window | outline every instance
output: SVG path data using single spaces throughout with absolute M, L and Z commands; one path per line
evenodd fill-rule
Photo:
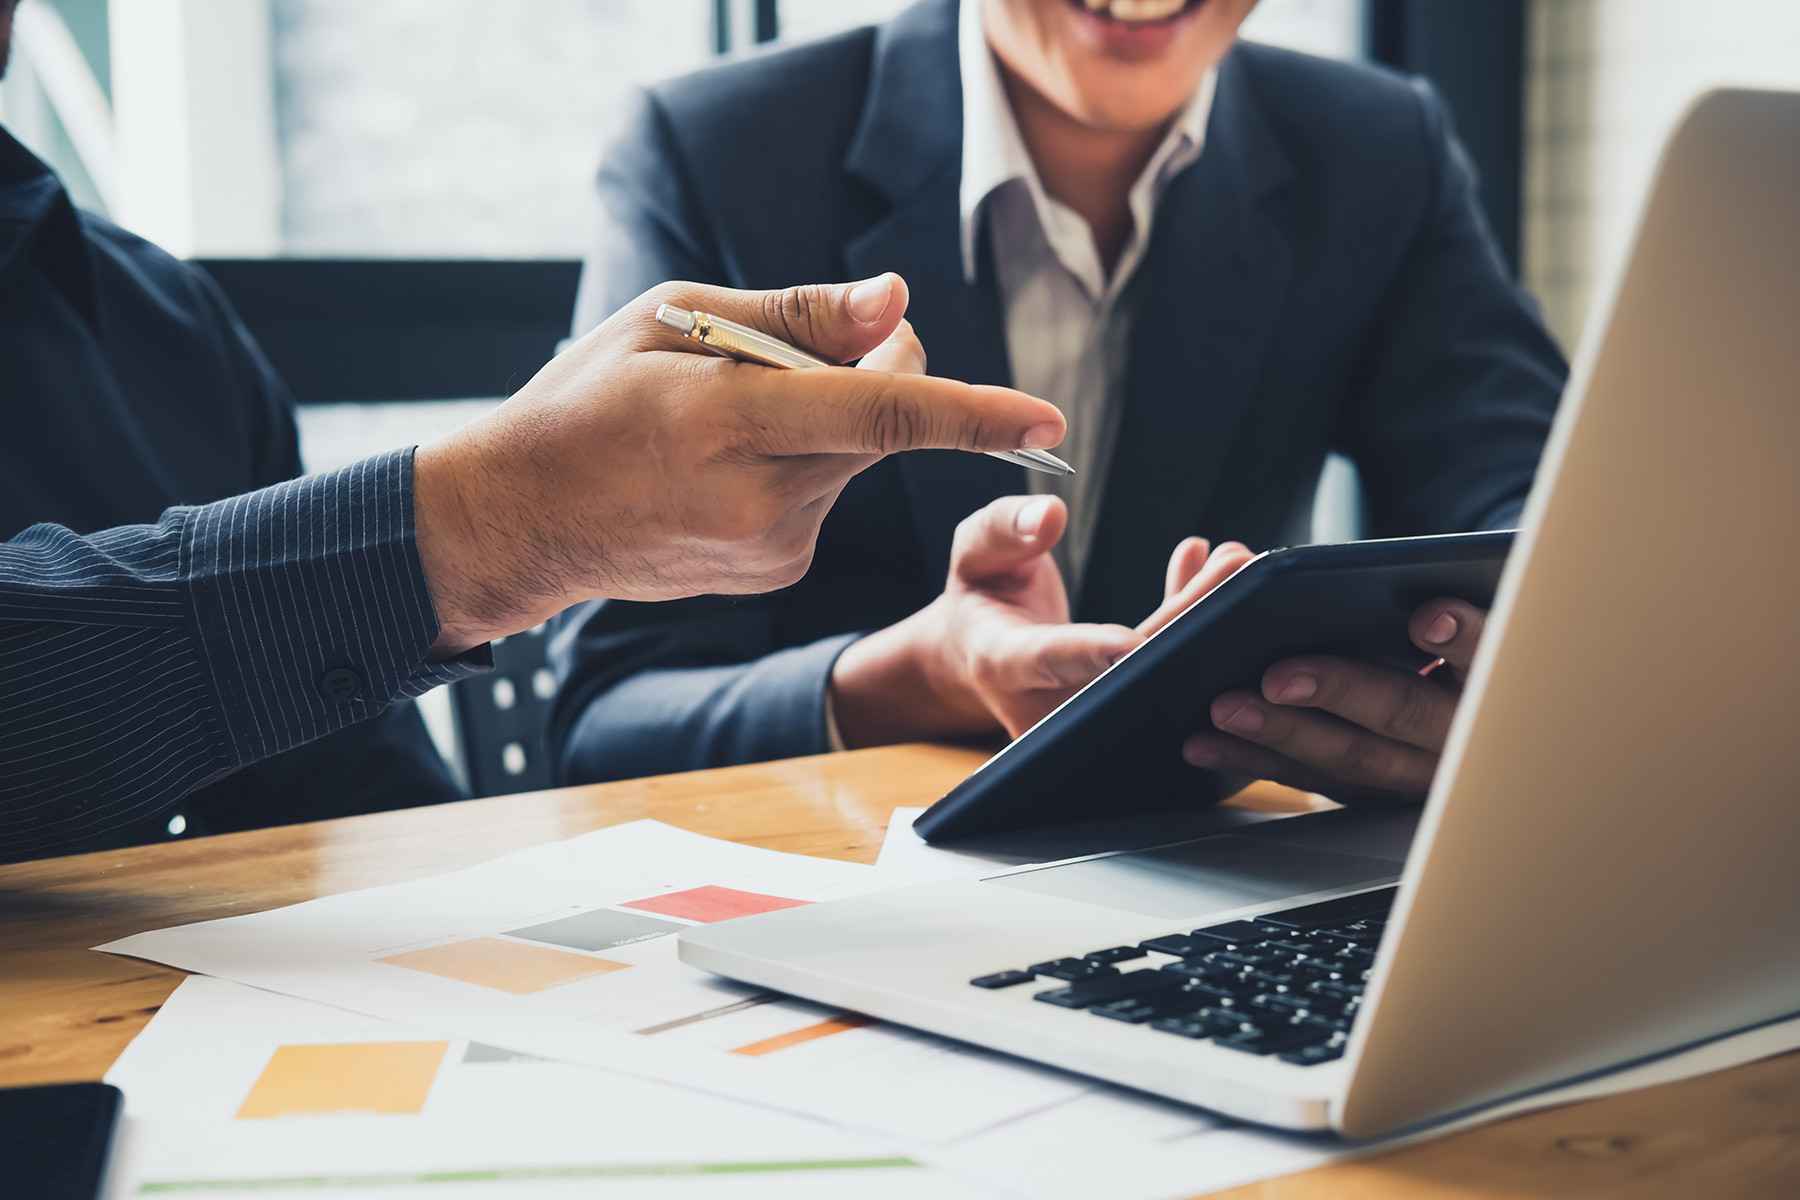
M 590 178 L 603 132 L 628 90 L 646 81 L 702 66 L 714 52 L 710 0 L 532 0 L 528 5 L 451 0 L 427 4 L 368 3 L 363 0 L 271 0 L 274 112 L 281 178 L 280 251 L 300 255 L 576 257 L 584 250 L 591 223 Z
M 1800 89 L 1800 4 L 1778 0 L 1536 0 L 1531 11 L 1527 101 L 1525 266 L 1527 281 L 1543 303 L 1551 326 L 1572 350 L 1583 329 L 1597 291 L 1618 267 L 1664 137 L 1694 96 L 1708 87 L 1729 83 Z

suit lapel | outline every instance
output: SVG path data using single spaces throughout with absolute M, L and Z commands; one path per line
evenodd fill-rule
M 1077 600 L 1077 619 L 1133 622 L 1158 602 L 1167 557 L 1180 538 L 1192 534 L 1229 538 L 1233 531 L 1196 529 L 1257 386 L 1262 362 L 1290 275 L 1292 252 L 1280 228 L 1262 204 L 1291 171 L 1272 132 L 1261 120 L 1236 54 L 1223 62 L 1204 149 L 1198 160 L 1172 182 L 1158 206 L 1151 246 L 1140 269 L 1123 412 L 1090 558 Z
M 880 29 L 875 46 L 868 100 L 845 167 L 892 205 L 882 220 L 846 244 L 844 261 L 852 279 L 892 270 L 905 277 L 912 295 L 908 314 L 928 353 L 930 373 L 975 383 L 1010 385 L 1003 319 L 991 262 L 984 245 L 981 272 L 973 286 L 964 280 L 959 248 L 962 105 L 956 46 L 956 5 L 944 0 L 917 5 Z M 961 518 L 997 497 L 1025 490 L 1023 469 L 983 456 L 944 451 L 920 451 L 899 456 L 898 464 L 934 582 L 947 572 L 950 532 Z

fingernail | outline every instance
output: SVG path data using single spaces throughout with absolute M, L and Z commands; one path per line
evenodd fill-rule
M 1448 643 L 1457 635 L 1458 623 L 1455 617 L 1449 612 L 1444 612 L 1434 619 L 1423 635 L 1425 641 L 1434 645 L 1442 645 Z
M 1233 732 L 1248 734 L 1256 734 L 1262 730 L 1265 722 L 1263 714 L 1254 704 L 1244 704 L 1226 716 L 1221 723 L 1222 727 Z
M 1021 449 L 1047 449 L 1058 444 L 1063 437 L 1063 426 L 1047 423 L 1035 426 L 1027 430 L 1021 442 Z
M 1296 704 L 1311 699 L 1317 692 L 1318 687 L 1316 679 L 1309 674 L 1295 674 L 1280 690 L 1275 698 L 1279 703 Z
M 1050 497 L 1040 497 L 1021 507 L 1015 518 L 1015 531 L 1021 537 L 1027 540 L 1035 539 L 1039 534 L 1054 502 Z
M 860 323 L 869 324 L 878 321 L 885 313 L 889 303 L 891 292 L 891 281 L 887 273 L 854 285 L 849 291 L 846 302 L 851 316 Z
M 1204 741 L 1194 740 L 1184 744 L 1182 751 L 1184 760 L 1190 765 L 1197 767 L 1209 767 L 1217 765 L 1220 760 L 1220 756 L 1216 747 Z

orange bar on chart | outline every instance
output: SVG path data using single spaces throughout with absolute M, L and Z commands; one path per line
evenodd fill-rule
M 844 1017 L 831 1019 L 735 1048 L 730 1053 L 746 1056 L 761 1056 L 837 1034 L 872 1024 L 872 1018 L 856 1015 L 849 1015 Z
M 309 1115 L 364 1113 L 383 1114 L 419 1114 L 449 1045 L 446 1041 L 282 1045 L 274 1051 L 236 1115 L 240 1120 Z
M 380 962 L 510 994 L 527 995 L 581 979 L 627 969 L 630 964 L 519 942 L 489 937 L 441 945 L 380 958 Z
M 709 885 L 623 903 L 621 907 L 662 914 L 700 923 L 711 923 L 802 906 L 811 902 L 739 890 L 723 886 Z

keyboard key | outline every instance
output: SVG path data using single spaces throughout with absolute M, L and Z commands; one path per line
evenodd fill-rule
M 1309 1011 L 1320 1016 L 1335 1019 L 1344 1015 L 1346 1001 L 1330 995 L 1316 993 L 1308 990 L 1303 993 L 1295 993 L 1297 997 L 1303 1000 Z
M 1244 993 L 1210 982 L 1190 979 L 1183 987 L 1181 992 L 1182 996 L 1191 996 L 1196 998 L 1196 1006 L 1215 1005 L 1230 1005 Z M 1172 974 L 1180 974 L 1174 967 L 1164 969 Z
M 1284 926 L 1305 929 L 1330 926 L 1359 920 L 1384 919 L 1393 902 L 1398 887 L 1390 887 L 1260 916 L 1258 920 Z
M 1261 991 L 1290 991 L 1303 986 L 1304 982 L 1299 976 L 1285 970 L 1260 970 L 1247 973 L 1243 978 L 1245 983 Z
M 1182 959 L 1195 957 L 1207 951 L 1216 949 L 1217 942 L 1202 942 L 1187 934 L 1172 934 L 1145 940 L 1139 944 L 1143 950 L 1169 954 Z
M 1241 973 L 1220 965 L 1209 963 L 1201 959 L 1192 959 L 1166 964 L 1161 970 L 1193 980 L 1213 982 L 1225 987 Z
M 1082 958 L 1068 957 L 1034 964 L 1028 968 L 1032 974 L 1071 982 L 1117 974 L 1116 968 Z
M 1201 1039 L 1240 1034 L 1248 1028 L 1254 1029 L 1235 1014 L 1221 1009 L 1202 1009 L 1191 1014 L 1155 1020 L 1150 1023 L 1150 1028 L 1186 1037 Z
M 1278 994 L 1262 994 L 1253 998 L 1247 1007 L 1254 1009 L 1262 1009 L 1286 1018 L 1304 1017 L 1312 1012 L 1310 1000 L 1296 995 Z
M 1308 1045 L 1318 1044 L 1327 1036 L 1319 1031 L 1298 1026 L 1284 1026 L 1276 1028 L 1240 1032 L 1232 1036 L 1215 1039 L 1215 1044 L 1226 1048 L 1258 1055 L 1279 1054 L 1298 1050 Z
M 1235 951 L 1218 951 L 1204 956 L 1204 960 L 1209 963 L 1242 971 L 1253 970 L 1275 964 L 1271 957 L 1256 953 L 1246 953 Z
M 1031 971 L 1004 970 L 995 973 L 975 978 L 969 981 L 974 986 L 986 989 L 1001 989 L 1032 981 L 1036 977 Z
M 1135 998 L 1127 998 L 1088 1008 L 1091 1014 L 1113 1020 L 1134 1024 L 1140 1024 L 1165 1014 L 1158 1005 Z
M 1274 952 L 1299 956 L 1311 956 L 1329 952 L 1337 947 L 1328 948 L 1324 943 L 1310 940 L 1272 940 L 1264 943 L 1257 947 L 1258 952 Z
M 1173 991 L 1180 987 L 1182 981 L 1157 970 L 1141 970 L 1128 973 L 1111 975 L 1072 983 L 1068 986 L 1039 992 L 1033 996 L 1036 1000 L 1066 1008 L 1083 1008 L 1128 997 L 1141 997 L 1156 991 Z
M 1278 936 L 1285 931 L 1277 928 L 1261 926 L 1251 921 L 1237 921 L 1194 930 L 1190 936 L 1197 940 L 1217 943 L 1222 946 L 1255 944 L 1272 936 Z
M 1302 1066 L 1316 1065 L 1336 1060 L 1342 1057 L 1344 1049 L 1343 1044 L 1317 1044 L 1281 1053 L 1278 1058 L 1282 1061 Z
M 1346 981 L 1329 980 L 1316 982 L 1310 985 L 1307 990 L 1312 993 L 1334 998 L 1346 1004 L 1359 999 L 1362 993 L 1362 986 Z
M 1138 946 L 1117 946 L 1108 949 L 1091 952 L 1083 957 L 1091 961 L 1104 964 L 1113 964 L 1145 957 L 1147 952 Z
M 1307 940 L 1332 950 L 1361 947 L 1367 948 L 1367 942 L 1363 940 L 1364 936 L 1352 933 L 1343 933 L 1330 930 L 1314 930 L 1307 933 Z

